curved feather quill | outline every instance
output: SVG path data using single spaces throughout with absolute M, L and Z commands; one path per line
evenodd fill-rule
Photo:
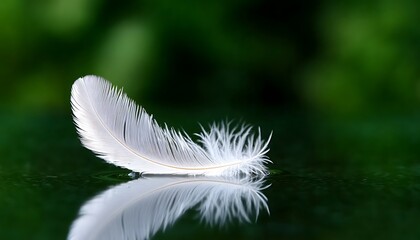
M 96 196 L 81 207 L 79 214 L 79 218 L 74 221 L 69 232 L 68 239 L 78 240 L 109 239 L 149 239 L 160 230 L 164 230 L 172 225 L 188 210 L 194 208 L 198 210 L 203 222 L 212 225 L 223 225 L 235 220 L 242 222 L 251 222 L 253 217 L 257 218 L 261 209 L 268 211 L 267 199 L 261 192 L 264 187 L 262 178 L 252 182 L 249 178 L 241 178 L 206 177 L 162 177 L 142 178 L 116 186 Z
M 102 78 L 94 76 L 86 76 L 75 81 L 72 87 L 71 96 L 71 102 L 74 120 L 83 145 L 108 162 L 133 171 L 154 174 L 222 175 L 263 174 L 268 174 L 265 164 L 271 161 L 264 155 L 269 151 L 268 144 L 270 138 L 266 141 L 262 140 L 260 130 L 256 136 L 251 131 L 251 127 L 244 126 L 231 128 L 229 124 L 212 125 L 209 131 L 203 130 L 201 134 L 196 134 L 199 138 L 199 144 L 195 143 L 186 133 L 180 132 L 166 126 L 160 127 L 156 121 L 124 93 Z

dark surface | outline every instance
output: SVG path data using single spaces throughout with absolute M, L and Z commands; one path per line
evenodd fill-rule
M 418 144 L 420 128 L 417 116 L 378 116 L 361 119 L 329 120 L 298 114 L 275 116 L 250 115 L 242 118 L 248 122 L 261 126 L 263 134 L 268 135 L 270 129 L 274 132 L 268 155 L 274 164 L 270 165 L 271 174 L 266 181 L 272 186 L 262 192 L 268 197 L 270 214 L 263 212 L 255 223 L 234 223 L 221 227 L 209 227 L 199 221 L 195 212 L 188 212 L 171 227 L 155 235 L 156 239 L 264 239 L 417 239 L 420 235 L 418 224 L 420 220 L 420 169 Z M 44 114 L 39 115 L 3 114 L 1 118 L 2 133 L 0 137 L 1 154 L 0 169 L 0 217 L 1 239 L 65 239 L 71 224 L 76 218 L 80 207 L 89 199 L 112 186 L 129 181 L 128 171 L 106 164 L 80 145 L 70 115 Z M 184 128 L 189 133 L 200 130 L 196 121 L 204 122 L 211 120 L 206 114 L 186 112 L 160 114 L 158 121 Z

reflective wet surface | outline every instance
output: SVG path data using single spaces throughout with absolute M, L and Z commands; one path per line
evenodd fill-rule
M 2 116 L 0 183 L 0 217 L 1 239 L 64 239 L 71 236 L 88 239 L 84 236 L 98 236 L 102 239 L 115 236 L 160 239 L 373 239 L 418 239 L 420 235 L 420 161 L 419 138 L 420 128 L 417 123 L 417 117 L 375 119 L 340 122 L 308 122 L 294 118 L 280 117 L 263 121 L 262 129 L 273 128 L 274 132 L 269 158 L 275 163 L 270 166 L 271 174 L 261 182 L 240 181 L 236 179 L 222 179 L 153 177 L 134 179 L 129 176 L 129 172 L 104 163 L 80 146 L 70 117 L 43 115 L 39 116 Z
M 148 239 L 152 237 L 158 232 L 169 228 L 189 210 L 196 210 L 200 223 L 214 227 L 227 225 L 232 222 L 252 222 L 257 219 L 261 210 L 268 212 L 267 198 L 260 191 L 267 187 L 262 179 L 256 179 L 216 177 L 171 177 L 152 176 L 141 178 L 115 186 L 96 196 L 84 204 L 79 212 L 79 217 L 72 224 L 68 238 L 73 239 Z

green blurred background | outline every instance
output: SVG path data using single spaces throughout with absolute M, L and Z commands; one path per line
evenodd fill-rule
M 0 56 L 2 60 L 0 75 L 2 86 L 0 92 L 2 109 L 18 109 L 24 111 L 69 111 L 69 93 L 72 82 L 79 77 L 89 74 L 99 75 L 124 88 L 135 99 L 143 105 L 152 104 L 171 107 L 242 109 L 248 111 L 256 109 L 271 112 L 280 112 L 289 109 L 301 109 L 333 115 L 356 115 L 390 111 L 417 111 L 420 102 L 419 55 L 420 30 L 417 25 L 418 1 L 345 1 L 341 4 L 334 1 L 297 1 L 286 3 L 265 0 L 219 1 L 126 1 L 119 3 L 101 0 L 47 0 L 41 1 L 5 0 L 0 4 Z
M 381 161 L 357 159 L 356 164 L 380 163 L 417 162 L 418 127 L 420 100 L 420 29 L 417 25 L 419 1 L 343 1 L 295 1 L 287 3 L 266 0 L 218 1 L 126 1 L 119 3 L 101 0 L 46 0 L 42 1 L 4 0 L 0 5 L 0 80 L 0 106 L 5 132 L 16 137 L 14 130 L 21 133 L 25 121 L 34 122 L 34 117 L 63 116 L 68 125 L 66 136 L 76 138 L 71 126 L 70 93 L 71 85 L 77 78 L 89 74 L 102 76 L 126 91 L 138 103 L 154 114 L 157 120 L 191 132 L 199 131 L 197 122 L 205 123 L 227 119 L 241 120 L 262 127 L 265 134 L 274 129 L 273 148 L 275 158 L 286 159 L 289 153 L 294 157 L 302 155 L 302 160 L 313 155 L 322 155 L 311 162 L 353 163 L 358 152 L 370 154 Z M 20 123 L 11 114 L 17 114 L 24 120 Z M 294 146 L 283 146 L 284 142 Z
M 102 76 L 123 89 L 159 121 L 191 133 L 199 130 L 198 122 L 203 124 L 228 118 L 260 126 L 265 138 L 273 129 L 273 136 L 268 155 L 272 161 L 272 186 L 268 191 L 273 216 L 264 220 L 268 227 L 254 229 L 256 235 L 267 232 L 267 239 L 280 236 L 284 239 L 371 239 L 376 237 L 398 239 L 403 233 L 407 239 L 418 239 L 420 181 L 420 28 L 418 24 L 419 1 L 411 0 L 334 1 L 330 0 L 280 2 L 266 0 L 198 1 L 140 0 L 116 1 L 94 0 L 2 0 L 0 4 L 0 214 L 0 228 L 7 239 L 55 239 L 64 238 L 82 203 L 115 181 L 103 176 L 102 171 L 116 171 L 116 167 L 106 164 L 80 145 L 71 119 L 70 98 L 71 85 L 77 78 L 90 74 Z M 353 228 L 362 228 L 364 232 L 353 232 Z

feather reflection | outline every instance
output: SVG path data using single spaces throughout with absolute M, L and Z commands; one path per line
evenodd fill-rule
M 225 224 L 234 220 L 241 222 L 250 222 L 257 218 L 261 210 L 268 211 L 267 199 L 261 191 L 265 188 L 263 179 L 251 180 L 247 178 L 207 177 L 151 177 L 137 179 L 114 187 L 98 195 L 88 202 L 80 209 L 79 218 L 74 221 L 69 232 L 68 239 L 149 239 L 160 230 L 164 230 L 170 226 L 189 209 L 196 209 L 199 213 L 201 221 L 212 226 Z

